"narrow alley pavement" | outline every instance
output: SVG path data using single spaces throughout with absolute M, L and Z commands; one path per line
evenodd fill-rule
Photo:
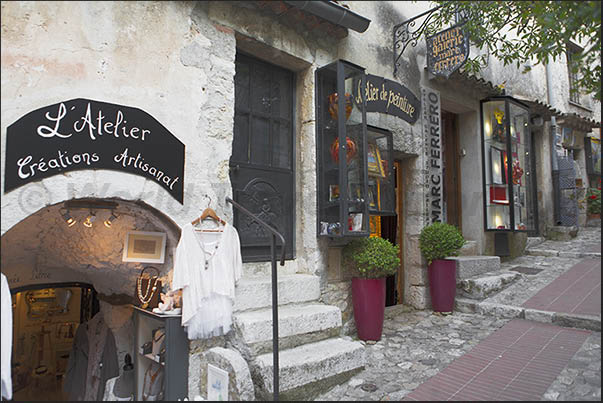
M 509 287 L 480 301 L 457 298 L 457 307 L 452 315 L 443 316 L 428 310 L 418 311 L 403 305 L 387 307 L 382 339 L 376 343 L 366 345 L 367 363 L 365 369 L 346 382 L 319 396 L 316 400 L 554 400 L 576 401 L 601 400 L 601 227 L 588 227 L 579 229 L 578 236 L 568 241 L 546 241 L 531 245 L 523 256 L 502 263 L 500 271 L 522 272 L 520 278 Z

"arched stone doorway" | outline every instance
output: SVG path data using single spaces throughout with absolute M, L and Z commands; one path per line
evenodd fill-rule
M 136 350 L 131 305 L 134 301 L 135 280 L 146 265 L 153 265 L 159 270 L 163 285 L 171 283 L 173 256 L 180 234 L 180 228 L 164 214 L 141 201 L 134 202 L 115 198 L 107 199 L 84 199 L 88 203 L 113 201 L 118 206 L 113 210 L 95 210 L 96 220 L 90 228 L 82 225 L 90 211 L 82 209 L 70 210 L 70 214 L 79 221 L 70 227 L 63 216 L 65 203 L 61 202 L 41 209 L 11 227 L 1 238 L 1 269 L 8 279 L 13 297 L 13 339 L 12 366 L 27 374 L 13 377 L 17 382 L 13 384 L 14 400 L 54 400 L 67 399 L 62 393 L 62 379 L 69 335 L 94 312 L 80 304 L 87 289 L 91 290 L 107 325 L 114 335 L 119 369 L 123 366 L 125 353 L 133 354 Z M 167 234 L 164 264 L 121 261 L 126 235 L 129 231 L 161 232 Z M 69 303 L 72 312 L 32 313 L 32 297 L 44 302 L 66 294 L 74 300 Z M 41 368 L 41 360 L 46 366 L 52 382 L 35 382 L 36 370 Z M 117 217 L 109 228 L 102 224 L 113 212 Z M 81 315 L 74 314 L 74 310 L 81 309 Z M 67 323 L 74 323 L 70 332 Z

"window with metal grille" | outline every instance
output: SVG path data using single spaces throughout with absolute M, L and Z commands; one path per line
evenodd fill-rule
M 230 177 L 233 189 L 234 200 L 280 232 L 286 240 L 286 259 L 294 259 L 295 227 L 294 112 L 295 103 L 294 92 L 294 73 L 243 53 L 237 53 L 235 63 L 235 107 L 234 134 L 230 167 Z M 270 244 L 270 234 L 248 217 L 241 215 L 235 209 L 233 221 L 239 233 L 243 262 L 262 261 L 269 261 L 271 257 Z
M 567 48 L 567 60 L 570 94 L 569 92 L 570 101 L 580 105 L 580 92 L 577 83 L 579 79 L 578 69 L 579 67 L 579 63 L 577 55 L 582 52 L 583 49 L 576 45 L 572 43 L 568 43 Z

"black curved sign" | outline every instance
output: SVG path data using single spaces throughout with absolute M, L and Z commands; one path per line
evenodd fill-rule
M 78 98 L 47 106 L 28 113 L 7 128 L 4 193 L 8 192 L 28 183 L 69 171 L 87 169 L 108 169 L 128 172 L 157 182 L 182 204 L 183 194 L 185 145 L 156 120 L 142 109 Z
M 354 96 L 356 102 L 360 103 L 363 97 L 366 101 L 366 112 L 378 112 L 396 116 L 412 124 L 413 124 L 419 119 L 421 104 L 418 98 L 406 87 L 394 81 L 386 79 L 383 77 L 366 74 L 363 89 L 361 80 L 357 80 Z

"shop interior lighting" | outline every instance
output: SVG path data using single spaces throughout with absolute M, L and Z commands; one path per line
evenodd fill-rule
M 90 212 L 86 219 L 83 223 L 83 225 L 89 228 L 90 228 L 93 226 L 93 222 L 96 220 L 96 216 L 94 212 Z
M 118 218 L 112 210 L 110 217 L 104 221 L 104 225 L 108 228 L 111 228 L 113 221 L 114 221 Z
M 61 214 L 63 218 L 66 222 L 69 228 L 70 227 L 71 227 L 77 223 L 77 220 L 72 217 L 69 212 L 69 210 L 68 209 L 65 213 Z
M 77 200 L 69 200 L 64 203 L 60 212 L 61 215 L 69 227 L 73 226 L 78 221 L 69 213 L 74 210 L 87 210 L 89 213 L 83 223 L 87 228 L 91 228 L 96 219 L 96 212 L 99 210 L 110 210 L 110 215 L 108 219 L 104 221 L 106 227 L 110 228 L 112 224 L 119 216 L 114 212 L 118 208 L 118 203 L 111 201 L 92 199 L 81 199 Z

